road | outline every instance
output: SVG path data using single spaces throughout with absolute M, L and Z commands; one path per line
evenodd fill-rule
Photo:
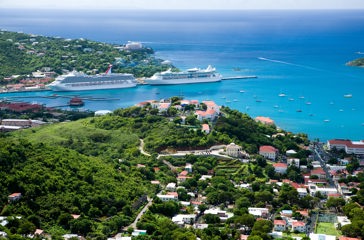
M 328 161 L 330 157 L 329 157 L 328 153 L 326 153 L 322 146 L 322 144 L 318 143 L 319 144 L 315 144 L 314 147 L 313 151 L 315 155 L 315 160 L 318 160 L 326 174 L 326 178 L 328 181 L 330 185 L 330 187 L 334 188 L 336 187 L 328 169 L 326 166 L 326 162 Z
M 131 226 L 131 228 L 136 229 L 136 225 L 137 223 L 141 218 L 146 211 L 152 204 L 153 202 L 151 198 L 147 197 L 148 202 L 139 213 L 135 219 L 133 223 L 128 226 L 124 227 L 124 229 L 122 230 L 127 231 Z

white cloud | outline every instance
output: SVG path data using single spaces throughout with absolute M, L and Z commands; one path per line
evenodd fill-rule
M 0 0 L 0 8 L 9 8 L 52 9 L 364 9 L 364 0 L 104 0 L 102 1 L 96 0 L 24 0 Z

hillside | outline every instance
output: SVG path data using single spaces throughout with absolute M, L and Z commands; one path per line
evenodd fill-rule
M 117 45 L 98 42 L 85 39 L 69 39 L 49 37 L 12 32 L 4 31 L 0 31 L 0 84 L 4 77 L 9 77 L 13 75 L 28 75 L 35 71 L 46 68 L 59 74 L 64 70 L 72 71 L 73 70 L 83 71 L 87 73 L 101 73 L 105 71 L 110 63 L 114 65 L 113 72 L 123 72 L 132 73 L 137 77 L 150 76 L 156 72 L 164 70 L 172 66 L 161 65 L 162 60 L 154 57 L 154 51 L 150 48 L 145 47 L 136 51 L 131 51 L 123 50 L 122 45 Z
M 120 227 L 128 225 L 136 212 L 139 198 L 146 194 L 153 196 L 158 189 L 150 184 L 150 180 L 156 179 L 167 184 L 171 179 L 171 173 L 161 161 L 141 155 L 138 149 L 140 138 L 144 138 L 149 152 L 154 153 L 167 149 L 205 148 L 218 144 L 234 141 L 243 144 L 252 150 L 256 149 L 257 145 L 268 141 L 266 134 L 276 132 L 273 128 L 260 125 L 247 116 L 225 108 L 227 115 L 216 123 L 216 131 L 212 134 L 207 135 L 195 130 L 187 130 L 177 122 L 171 122 L 169 116 L 157 115 L 148 108 L 133 107 L 117 110 L 111 115 L 88 118 L 76 121 L 56 124 L 25 130 L 0 137 L 0 150 L 1 154 L 0 169 L 1 178 L 0 187 L 1 191 L 0 202 L 1 216 L 19 215 L 25 218 L 14 226 L 13 233 L 31 232 L 40 227 L 55 236 L 69 231 L 89 236 L 106 235 L 117 232 Z M 20 192 L 23 196 L 19 202 L 7 204 L 7 196 L 14 192 Z M 238 131 L 239 126 L 245 126 L 249 128 L 242 136 Z M 152 170 L 155 166 L 164 170 L 157 174 Z M 71 214 L 82 215 L 79 219 L 72 219 Z M 143 164 L 148 167 L 138 168 L 136 164 Z M 25 224 L 27 229 L 19 228 L 20 224 Z
M 183 113 L 187 116 L 183 124 L 178 111 L 159 112 L 148 103 L 143 107 L 133 107 L 116 110 L 111 114 L 27 129 L 9 134 L 2 134 L 0 140 L 0 216 L 13 216 L 7 218 L 8 224 L 4 227 L 0 226 L 0 231 L 4 231 L 12 238 L 21 238 L 37 229 L 42 229 L 53 238 L 58 239 L 65 233 L 79 234 L 90 239 L 105 239 L 119 232 L 124 228 L 129 230 L 124 234 L 130 236 L 132 229 L 127 227 L 136 219 L 138 213 L 146 213 L 138 218 L 135 226 L 140 229 L 146 229 L 148 236 L 140 239 L 193 239 L 197 236 L 204 240 L 211 239 L 237 239 L 239 229 L 244 224 L 252 234 L 267 234 L 262 231 L 250 231 L 261 221 L 256 221 L 252 215 L 247 213 L 247 207 L 258 207 L 271 206 L 273 212 L 286 208 L 299 209 L 313 208 L 320 201 L 318 197 L 307 196 L 300 199 L 296 190 L 290 185 L 279 186 L 266 184 L 270 179 L 295 181 L 298 185 L 304 181 L 299 168 L 290 166 L 284 174 L 276 173 L 272 163 L 257 154 L 260 145 L 270 145 L 275 147 L 283 154 L 289 149 L 296 150 L 301 163 L 307 163 L 310 152 L 305 149 L 309 142 L 304 134 L 291 134 L 272 126 L 258 123 L 247 115 L 222 106 L 220 116 L 213 122 L 199 121 L 189 113 L 194 113 L 193 106 L 185 106 Z M 198 209 L 221 206 L 225 208 L 229 205 L 236 205 L 229 213 L 236 215 L 224 224 L 208 214 L 199 218 L 210 225 L 206 230 L 193 230 L 186 228 L 179 228 L 170 219 L 178 213 L 194 213 L 192 206 L 184 207 L 179 202 L 163 202 L 155 195 L 165 191 L 164 187 L 169 183 L 174 182 L 188 163 L 193 165 L 193 173 L 188 174 L 186 181 L 177 183 L 182 188 L 176 190 L 180 202 L 197 201 L 194 194 L 203 196 L 203 203 Z M 239 159 L 226 159 L 207 154 L 206 150 L 215 145 L 228 144 L 232 142 L 238 144 L 249 154 L 251 161 L 244 162 Z M 180 150 L 202 151 L 203 154 L 191 154 L 178 158 L 167 155 Z M 22 197 L 18 201 L 8 202 L 8 196 L 12 193 L 21 193 Z M 153 199 L 147 211 L 140 209 L 146 202 L 146 195 Z M 208 134 L 201 131 L 201 126 L 205 122 L 213 128 Z M 252 190 L 237 187 L 241 183 L 249 184 Z M 174 97 L 171 101 L 172 106 L 178 104 L 181 99 Z M 144 153 L 140 152 L 141 139 L 145 141 Z M 201 180 L 201 177 L 212 172 L 211 179 Z M 152 184 L 152 180 L 159 181 L 160 185 Z M 205 106 L 201 104 L 195 108 L 201 109 Z M 278 160 L 284 160 L 279 155 Z

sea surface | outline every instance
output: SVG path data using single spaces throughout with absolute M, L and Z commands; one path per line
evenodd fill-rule
M 84 109 L 97 110 L 124 108 L 145 100 L 167 98 L 173 96 L 182 96 L 187 99 L 213 100 L 220 104 L 247 113 L 253 117 L 264 116 L 272 118 L 279 127 L 289 131 L 307 133 L 310 139 L 319 139 L 323 141 L 334 138 L 342 138 L 356 140 L 364 139 L 364 68 L 349 67 L 345 65 L 348 61 L 364 56 L 364 10 L 326 11 L 157 11 L 146 10 L 118 11 L 37 11 L 0 9 L 0 28 L 8 30 L 65 38 L 85 38 L 102 42 L 123 44 L 129 41 L 139 41 L 155 50 L 157 57 L 171 61 L 174 65 L 182 70 L 195 67 L 205 68 L 210 64 L 226 77 L 241 75 L 257 75 L 257 79 L 245 79 L 224 81 L 217 83 L 164 86 L 140 86 L 128 89 L 73 92 L 58 92 L 59 98 L 46 98 L 54 93 L 50 91 L 0 94 L 0 98 L 41 103 L 51 107 L 66 105 L 70 96 L 86 97 Z M 351 93 L 351 98 L 343 97 Z

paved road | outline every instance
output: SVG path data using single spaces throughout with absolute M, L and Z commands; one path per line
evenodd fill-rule
M 135 219 L 133 223 L 128 226 L 124 227 L 124 231 L 128 231 L 126 230 L 131 227 L 135 229 L 136 229 L 136 225 L 139 220 L 140 220 L 142 216 L 146 211 L 152 204 L 153 203 L 151 198 L 147 197 L 148 202 L 144 207 L 139 213 Z
M 144 143 L 143 139 L 140 139 L 140 144 L 139 149 L 141 153 L 142 154 L 146 156 L 150 156 L 152 155 L 144 151 Z
M 328 181 L 330 185 L 330 187 L 335 188 L 335 185 L 333 180 L 331 176 L 327 167 L 326 168 L 326 163 L 329 158 L 328 154 L 325 151 L 322 146 L 323 145 L 318 144 L 314 146 L 315 160 L 318 160 L 320 163 L 322 167 L 326 174 L 326 178 Z

